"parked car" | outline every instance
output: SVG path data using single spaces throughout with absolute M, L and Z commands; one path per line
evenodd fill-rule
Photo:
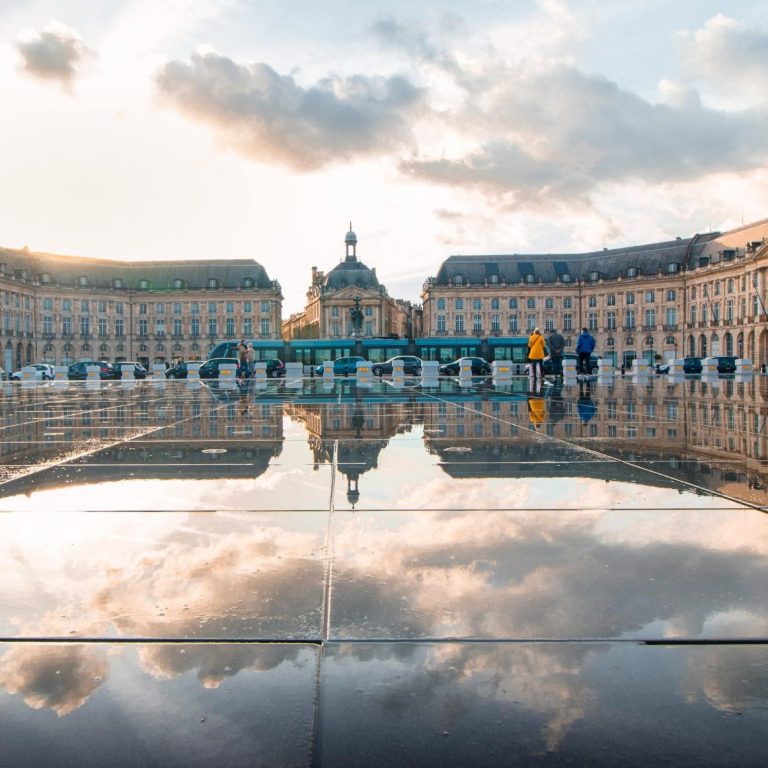
M 701 374 L 702 370 L 702 365 L 701 358 L 695 357 L 687 357 L 683 359 L 683 374 Z M 666 363 L 656 366 L 656 372 L 660 374 L 667 374 L 669 371 L 669 365 Z
M 209 379 L 218 378 L 220 367 L 225 364 L 229 365 L 236 364 L 237 361 L 231 358 L 212 358 L 201 364 L 199 371 L 200 378 Z
M 715 358 L 717 361 L 717 370 L 719 374 L 732 374 L 736 372 L 736 356 L 719 356 Z
M 365 362 L 365 358 L 358 356 L 347 356 L 345 357 L 340 357 L 333 361 L 333 371 L 334 375 L 355 375 L 358 361 Z M 315 374 L 319 376 L 323 375 L 323 366 L 322 364 L 315 367 Z
M 147 378 L 148 372 L 141 363 L 134 361 L 120 361 L 113 364 L 113 367 L 116 379 L 121 379 L 123 371 L 122 367 L 125 366 L 133 365 L 134 369 L 134 378 L 139 379 Z
M 107 380 L 115 379 L 115 372 L 112 365 L 104 361 L 79 361 L 69 366 L 68 371 L 68 378 L 71 380 L 85 380 L 87 377 L 87 366 L 99 366 L 99 375 L 100 379 Z
M 33 366 L 37 371 L 41 372 L 43 380 L 53 380 L 55 377 L 55 372 L 52 366 L 48 364 L 33 364 Z M 10 380 L 18 381 L 22 380 L 22 370 L 13 372 L 10 376 Z
M 372 374 L 375 376 L 382 376 L 386 374 L 392 374 L 393 368 L 393 364 L 395 360 L 402 360 L 404 365 L 404 374 L 409 375 L 420 376 L 422 369 L 422 360 L 418 357 L 406 355 L 400 355 L 391 358 L 383 362 L 372 364 Z
M 478 357 L 462 357 L 450 363 L 447 363 L 439 366 L 439 373 L 442 375 L 457 376 L 462 365 L 471 364 L 471 374 L 476 376 L 479 375 L 490 375 L 492 371 L 491 366 L 484 358 Z
M 166 378 L 173 379 L 187 379 L 187 362 L 179 362 L 166 370 Z

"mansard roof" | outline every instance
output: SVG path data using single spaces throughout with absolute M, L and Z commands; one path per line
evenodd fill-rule
M 550 283 L 583 280 L 587 282 L 598 278 L 611 279 L 630 276 L 632 270 L 637 270 L 638 275 L 653 275 L 695 267 L 704 259 L 715 262 L 728 257 L 732 248 L 743 255 L 750 243 L 768 242 L 768 218 L 724 233 L 709 233 L 668 241 L 581 253 L 473 255 L 453 255 L 443 262 L 434 281 L 435 286 L 454 284 L 459 276 L 465 284 L 482 285 L 488 282 L 511 284 L 530 282 Z
M 332 269 L 323 277 L 322 284 L 323 288 L 328 291 L 336 291 L 348 286 L 355 286 L 364 289 L 386 293 L 386 289 L 379 282 L 374 271 L 361 262 L 355 259 L 342 261 Z
M 5 265 L 5 275 L 14 275 L 19 270 L 26 270 L 26 279 L 63 287 L 80 285 L 80 277 L 87 277 L 88 287 L 108 289 L 113 287 L 115 278 L 121 280 L 122 288 L 128 290 L 139 289 L 147 284 L 152 291 L 177 288 L 179 280 L 185 289 L 192 290 L 209 288 L 209 279 L 216 278 L 221 289 L 236 289 L 249 285 L 256 289 L 279 289 L 279 285 L 269 277 L 264 267 L 255 260 L 243 259 L 170 260 L 166 261 L 125 261 L 85 258 L 12 249 L 0 248 L 0 265 Z

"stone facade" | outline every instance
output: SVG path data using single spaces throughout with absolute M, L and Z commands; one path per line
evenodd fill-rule
M 375 268 L 369 268 L 356 258 L 357 236 L 350 228 L 345 237 L 346 254 L 343 261 L 327 273 L 312 267 L 311 283 L 307 293 L 307 302 L 303 311 L 290 316 L 283 324 L 283 335 L 284 339 L 345 338 L 355 336 L 359 338 L 386 337 L 411 338 L 416 331 L 414 317 L 416 311 L 410 303 L 391 298 L 377 277 Z M 351 313 L 357 303 L 363 314 L 359 333 L 353 327 Z
M 428 278 L 422 292 L 424 336 L 527 336 L 535 326 L 545 333 L 553 327 L 562 332 L 572 352 L 581 327 L 588 327 L 597 340 L 597 352 L 622 366 L 637 358 L 653 361 L 688 355 L 732 355 L 748 357 L 759 365 L 768 362 L 766 271 L 768 267 L 768 219 L 723 233 L 711 233 L 673 241 L 581 254 L 560 254 L 473 256 L 451 256 L 442 264 L 437 276 Z
M 82 359 L 137 360 L 146 364 L 206 358 L 213 345 L 225 338 L 280 339 L 282 296 L 279 284 L 269 278 L 261 265 L 252 260 L 156 261 L 123 262 L 69 257 L 0 248 L 0 329 L 2 333 L 2 367 L 15 369 L 33 362 L 67 364 Z

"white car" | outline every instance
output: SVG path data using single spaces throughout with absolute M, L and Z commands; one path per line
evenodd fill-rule
M 44 380 L 53 380 L 55 377 L 55 372 L 52 366 L 48 364 L 35 364 L 31 366 L 41 373 L 41 378 Z M 9 379 L 16 381 L 21 381 L 23 377 L 21 369 L 12 373 Z

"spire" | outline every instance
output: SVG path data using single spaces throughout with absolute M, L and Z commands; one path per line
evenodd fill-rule
M 346 255 L 345 261 L 356 261 L 356 251 L 357 237 L 352 228 L 352 224 L 350 220 L 350 227 L 345 237 Z

